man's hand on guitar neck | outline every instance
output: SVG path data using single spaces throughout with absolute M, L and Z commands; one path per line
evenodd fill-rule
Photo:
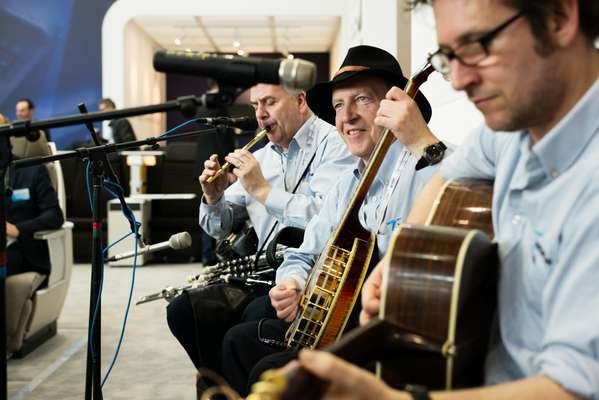
M 278 284 L 269 291 L 269 296 L 273 307 L 277 313 L 277 317 L 288 322 L 292 322 L 297 314 L 298 304 L 301 293 L 297 280 L 291 277 L 288 277 L 282 282 Z
M 371 399 L 384 400 L 412 400 L 413 396 L 404 391 L 394 390 L 371 373 L 347 362 L 327 352 L 308 350 L 302 350 L 299 354 L 298 361 L 301 366 L 322 380 L 330 384 L 322 399 L 327 400 L 343 399 L 348 400 L 367 400 Z M 544 375 L 538 375 L 532 377 L 487 387 L 439 392 L 435 391 L 428 394 L 432 400 L 509 400 L 514 399 L 525 400 L 548 399 L 573 400 L 577 398 L 566 390 L 556 382 Z M 289 371 L 286 366 L 283 371 Z
M 421 157 L 423 149 L 428 145 L 435 143 L 439 141 L 430 130 L 419 109 L 417 104 L 411 97 L 398 87 L 392 87 L 387 93 L 385 99 L 381 101 L 376 117 L 374 121 L 376 125 L 390 129 L 395 137 L 413 154 L 417 160 Z

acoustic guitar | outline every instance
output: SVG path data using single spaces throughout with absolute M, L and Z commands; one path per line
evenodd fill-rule
M 483 381 L 484 361 L 495 316 L 498 263 L 496 245 L 492 241 L 491 203 L 492 187 L 488 181 L 449 181 L 438 197 L 425 225 L 404 225 L 395 233 L 383 262 L 387 262 L 383 279 L 380 316 L 368 324 L 346 333 L 339 341 L 324 349 L 354 364 L 363 365 L 377 361 L 377 374 L 391 386 L 400 387 L 406 383 L 421 384 L 433 389 L 449 389 L 479 385 Z M 248 400 L 320 398 L 327 386 L 301 367 L 286 376 L 269 371 L 254 388 Z

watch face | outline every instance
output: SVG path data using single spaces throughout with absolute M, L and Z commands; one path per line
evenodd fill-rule
M 437 163 L 443 158 L 444 150 L 439 144 L 434 144 L 427 147 L 424 152 L 424 156 L 430 164 L 434 164 Z

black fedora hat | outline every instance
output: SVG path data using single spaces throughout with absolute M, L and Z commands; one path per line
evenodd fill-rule
M 340 68 L 330 81 L 318 83 L 306 93 L 308 107 L 320 118 L 335 125 L 335 111 L 332 105 L 332 92 L 334 85 L 347 80 L 356 76 L 375 76 L 383 78 L 389 83 L 403 89 L 408 80 L 403 74 L 400 65 L 394 56 L 382 49 L 365 45 L 361 45 L 350 48 Z M 429 103 L 425 96 L 419 91 L 416 96 L 415 100 L 426 122 L 430 120 L 432 111 Z

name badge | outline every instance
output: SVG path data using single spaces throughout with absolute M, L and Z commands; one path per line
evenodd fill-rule
M 390 226 L 391 232 L 394 232 L 396 228 L 400 225 L 402 217 L 397 217 L 397 218 L 393 218 L 389 220 L 388 220 L 386 224 Z
M 26 201 L 30 199 L 30 192 L 29 188 L 24 188 L 20 189 L 17 189 L 13 190 L 11 198 L 13 202 L 17 202 Z

